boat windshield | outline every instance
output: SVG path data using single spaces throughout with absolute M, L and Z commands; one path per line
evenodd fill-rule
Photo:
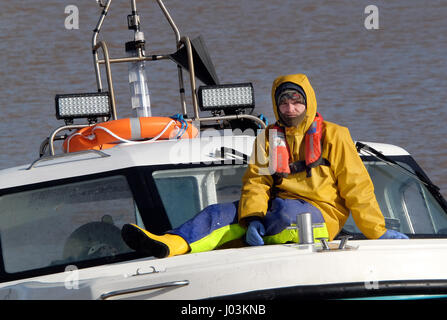
M 386 221 L 387 228 L 399 231 L 407 234 L 428 235 L 447 235 L 447 217 L 446 213 L 422 182 L 416 177 L 403 170 L 380 161 L 364 161 L 365 165 L 374 183 L 376 196 Z M 166 212 L 173 228 L 178 226 L 192 217 L 207 206 L 212 204 L 239 200 L 241 187 L 241 182 L 246 166 L 242 165 L 235 166 L 228 165 L 224 166 L 210 166 L 195 168 L 186 168 L 154 171 L 152 174 Z M 350 216 L 343 229 L 350 233 L 361 233 Z M 397 162 L 412 172 L 414 172 L 411 166 L 403 162 Z
M 364 161 L 366 167 L 374 184 L 376 197 L 385 218 L 386 228 L 396 230 L 410 235 L 421 235 L 429 237 L 431 235 L 447 235 L 447 214 L 422 181 L 417 176 L 407 172 L 397 166 L 390 165 L 381 161 Z M 345 230 L 351 233 L 360 233 L 351 215 L 344 227 Z M 415 173 L 414 168 L 404 161 L 396 161 L 397 163 L 413 173 Z
M 64 183 L 53 186 L 20 191 L 0 196 L 0 231 L 4 268 L 7 273 L 13 273 L 53 266 L 76 263 L 104 257 L 113 257 L 119 254 L 131 252 L 121 239 L 120 231 L 123 223 L 137 223 L 137 214 L 132 194 L 125 176 L 119 175 L 85 181 Z

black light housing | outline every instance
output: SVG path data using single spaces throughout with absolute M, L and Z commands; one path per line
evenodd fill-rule
M 254 91 L 252 83 L 239 83 L 237 84 L 228 84 L 205 86 L 200 86 L 198 90 L 198 103 L 201 111 L 213 111 L 220 110 L 233 112 L 237 110 L 254 109 L 255 106 Z
M 66 122 L 70 122 L 77 118 L 85 118 L 93 120 L 99 117 L 111 117 L 111 111 L 110 98 L 108 92 L 98 92 L 94 93 L 64 94 L 58 94 L 55 96 L 56 118 L 65 120 Z
M 215 68 L 210 57 L 204 41 L 202 37 L 199 36 L 191 41 L 191 44 L 193 57 L 194 69 L 196 77 L 201 80 L 204 84 L 209 85 L 213 85 L 220 84 L 216 73 Z M 189 69 L 186 46 L 182 46 L 178 51 L 173 54 L 168 55 L 172 60 L 185 69 L 189 71 Z

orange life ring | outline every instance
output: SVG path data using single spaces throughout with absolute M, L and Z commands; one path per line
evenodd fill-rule
M 152 138 L 159 139 L 174 139 L 182 130 L 182 122 L 173 118 L 165 117 L 141 117 L 139 118 L 128 118 L 115 120 L 99 123 L 95 125 L 83 128 L 70 135 L 63 143 L 63 149 L 65 153 L 93 149 L 100 150 L 114 147 L 119 143 Z M 198 129 L 189 122 L 186 129 L 177 139 L 187 139 L 196 137 L 198 134 Z

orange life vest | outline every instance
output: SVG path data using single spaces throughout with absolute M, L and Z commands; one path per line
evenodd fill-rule
M 320 165 L 331 165 L 327 159 L 322 158 L 323 118 L 319 113 L 316 113 L 315 119 L 306 133 L 305 138 L 305 160 L 291 163 L 291 159 L 290 150 L 285 137 L 285 128 L 276 124 L 271 128 L 277 131 L 276 132 L 273 137 L 273 146 L 270 160 L 274 171 L 274 176 L 279 177 L 286 177 L 287 175 L 305 171 L 307 172 L 307 177 L 311 177 L 311 169 Z

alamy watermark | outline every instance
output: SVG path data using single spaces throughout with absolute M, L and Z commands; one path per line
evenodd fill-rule
M 221 155 L 221 150 L 216 150 L 216 145 L 224 146 L 229 150 L 246 150 L 248 159 L 251 155 L 259 167 L 259 175 L 271 175 L 276 172 L 276 161 L 270 161 L 276 157 L 274 148 L 265 148 L 268 138 L 268 145 L 273 146 L 277 137 L 277 129 L 269 129 L 264 132 L 260 130 L 247 129 L 243 131 L 240 129 L 228 129 L 222 130 L 212 129 L 200 130 L 200 123 L 192 123 L 198 130 L 201 139 L 187 139 L 187 131 L 182 137 L 183 143 L 175 144 L 169 151 L 169 159 L 170 163 L 193 163 L 199 161 L 207 165 L 220 164 L 221 162 L 235 164 L 244 164 L 247 159 L 239 154 L 233 154 L 229 152 Z M 238 136 L 250 136 L 258 138 L 254 151 L 250 139 L 232 139 Z M 209 160 L 204 161 L 200 155 L 209 155 Z
M 367 5 L 364 10 L 364 14 L 368 14 L 364 21 L 364 27 L 368 30 L 378 30 L 379 28 L 379 10 L 377 6 L 375 5 Z
M 66 289 L 69 290 L 79 289 L 79 273 L 78 268 L 74 265 L 68 265 L 65 269 L 65 273 L 66 275 L 64 283 Z
M 367 15 L 364 21 L 364 27 L 368 30 L 379 30 L 379 8 L 375 5 L 369 5 L 365 7 L 364 12 Z M 79 29 L 79 10 L 77 6 L 70 4 L 65 7 L 64 11 L 67 15 L 64 22 L 64 25 L 67 30 Z
M 79 10 L 77 6 L 75 5 L 67 5 L 64 11 L 66 15 L 67 13 L 67 17 L 65 18 L 64 25 L 67 30 L 79 29 Z
M 369 279 L 364 282 L 364 286 L 366 290 L 378 290 L 379 288 L 379 281 L 375 279 L 377 279 L 377 277 L 373 269 L 370 269 L 367 278 Z

